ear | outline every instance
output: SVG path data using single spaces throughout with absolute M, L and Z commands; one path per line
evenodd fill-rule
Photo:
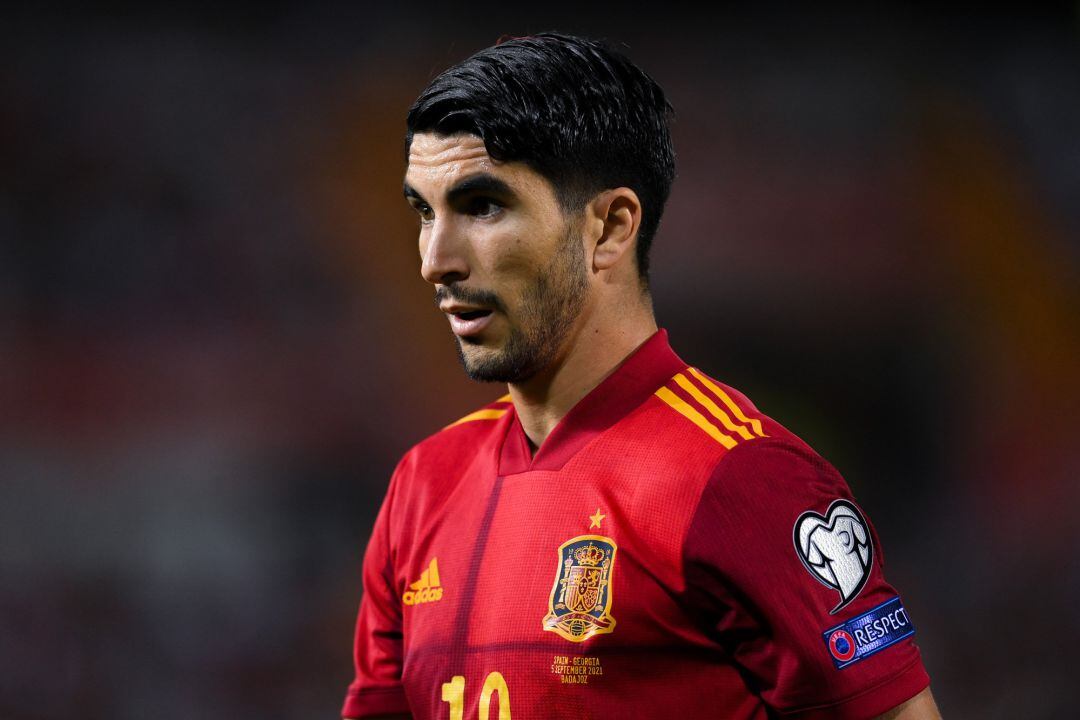
M 590 240 L 594 242 L 592 265 L 596 271 L 611 269 L 625 258 L 633 262 L 642 213 L 641 203 L 637 195 L 632 189 L 624 187 L 602 191 L 588 205 L 586 222 L 589 229 Z

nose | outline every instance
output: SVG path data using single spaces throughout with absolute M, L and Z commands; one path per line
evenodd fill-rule
M 420 236 L 421 266 L 421 275 L 428 283 L 445 285 L 466 279 L 469 274 L 469 266 L 467 258 L 467 243 L 451 222 L 437 218 Z

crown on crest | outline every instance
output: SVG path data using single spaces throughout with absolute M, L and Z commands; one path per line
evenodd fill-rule
M 583 565 L 592 566 L 599 565 L 603 560 L 605 556 L 605 551 L 601 548 L 591 543 L 589 545 L 578 548 L 573 554 L 576 560 Z

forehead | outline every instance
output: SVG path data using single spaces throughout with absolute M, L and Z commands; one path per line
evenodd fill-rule
M 454 176 L 481 171 L 491 172 L 495 165 L 486 148 L 482 139 L 474 135 L 460 134 L 445 136 L 428 133 L 417 133 L 413 138 L 409 149 L 407 178 L 434 180 L 441 177 Z
M 432 133 L 419 133 L 414 136 L 410 145 L 405 180 L 406 184 L 431 200 L 460 181 L 474 175 L 487 174 L 499 178 L 521 195 L 553 195 L 553 189 L 546 179 L 523 162 L 500 162 L 493 159 L 488 153 L 482 139 L 472 134 L 439 135 Z

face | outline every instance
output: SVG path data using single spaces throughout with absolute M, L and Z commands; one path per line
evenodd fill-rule
M 584 246 L 576 222 L 564 215 L 549 181 L 521 162 L 494 162 L 480 138 L 470 135 L 441 136 L 427 133 L 413 136 L 405 182 L 405 196 L 420 218 L 421 275 L 435 286 L 435 303 L 446 313 L 466 371 L 474 380 L 518 383 L 526 381 L 552 364 L 573 332 L 587 297 L 588 283 Z

